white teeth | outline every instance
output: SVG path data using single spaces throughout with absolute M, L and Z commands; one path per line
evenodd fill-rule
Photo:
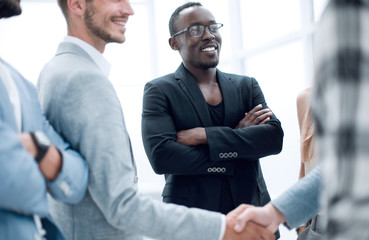
M 204 52 L 208 52 L 216 50 L 215 49 L 215 47 L 213 46 L 209 47 L 208 47 L 202 50 Z
M 120 25 L 125 26 L 125 22 L 121 21 L 115 21 L 115 23 Z

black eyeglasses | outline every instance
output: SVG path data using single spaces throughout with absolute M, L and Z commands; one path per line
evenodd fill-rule
M 189 34 L 193 37 L 202 37 L 204 33 L 205 29 L 205 27 L 208 27 L 210 32 L 213 34 L 215 34 L 219 31 L 217 30 L 223 26 L 223 24 L 221 23 L 212 23 L 214 24 L 204 25 L 193 25 L 186 28 L 176 33 L 171 36 L 172 38 L 183 33 L 187 31 L 189 31 Z

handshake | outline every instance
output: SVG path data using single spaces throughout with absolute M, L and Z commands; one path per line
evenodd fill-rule
M 284 222 L 285 222 L 285 218 L 282 213 L 277 210 L 273 205 L 269 203 L 263 207 L 257 207 L 250 205 L 242 204 L 231 212 L 227 214 L 226 219 L 226 230 L 224 235 L 223 240 L 241 239 L 248 240 L 274 240 L 275 238 L 274 234 L 277 230 L 279 225 Z

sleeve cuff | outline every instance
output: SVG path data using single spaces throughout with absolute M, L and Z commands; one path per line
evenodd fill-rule
M 224 236 L 225 232 L 226 224 L 226 219 L 225 215 L 222 215 L 221 218 L 221 226 L 219 240 L 222 240 Z

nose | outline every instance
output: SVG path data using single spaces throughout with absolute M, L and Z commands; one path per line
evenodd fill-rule
M 130 16 L 130 15 L 134 15 L 134 12 L 129 0 L 122 0 L 122 10 L 124 14 Z
M 206 26 L 204 30 L 204 33 L 202 38 L 205 39 L 211 39 L 211 40 L 215 39 L 215 35 L 212 33 L 211 32 L 209 28 L 209 26 Z

